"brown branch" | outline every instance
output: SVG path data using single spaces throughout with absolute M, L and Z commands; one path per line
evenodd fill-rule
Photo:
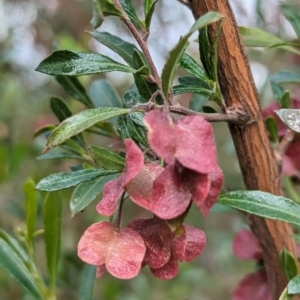
M 237 25 L 234 16 L 227 0 L 189 0 L 191 9 L 196 19 L 208 11 L 217 11 L 224 15 L 225 19 L 220 37 L 218 51 L 219 60 L 218 63 L 218 76 L 221 89 L 223 95 L 227 106 L 237 106 L 242 105 L 248 113 L 251 121 L 246 125 L 242 127 L 234 124 L 229 124 L 230 131 L 235 144 L 236 150 L 246 187 L 250 190 L 260 190 L 272 193 L 277 195 L 281 194 L 279 170 L 274 156 L 269 144 L 267 133 L 265 129 L 261 114 L 257 93 L 240 38 Z M 277 300 L 286 286 L 287 281 L 279 265 L 278 255 L 281 250 L 285 248 L 295 255 L 295 244 L 290 236 L 292 229 L 287 223 L 265 219 L 250 214 L 247 219 L 249 224 L 262 245 L 263 251 L 263 257 L 273 298 Z M 217 29 L 217 24 L 213 24 L 209 29 L 210 39 L 212 39 Z

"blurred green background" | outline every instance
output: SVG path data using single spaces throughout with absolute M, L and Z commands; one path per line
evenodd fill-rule
M 0 0 L 0 185 L 0 227 L 14 235 L 25 227 L 24 218 L 24 203 L 23 184 L 29 176 L 36 182 L 53 172 L 69 171 L 71 165 L 76 165 L 76 161 L 48 160 L 38 160 L 46 140 L 41 137 L 33 138 L 34 132 L 42 126 L 57 122 L 49 108 L 50 96 L 55 95 L 67 101 L 74 114 L 84 108 L 68 96 L 53 78 L 34 71 L 39 62 L 52 52 L 53 48 L 100 52 L 118 59 L 115 55 L 92 39 L 85 31 L 91 30 L 92 0 L 32 0 L 26 1 Z M 205 230 L 207 237 L 207 244 L 203 254 L 193 262 L 180 265 L 180 273 L 174 280 L 162 281 L 154 278 L 146 268 L 134 279 L 125 282 L 106 274 L 95 282 L 93 299 L 116 300 L 190 300 L 231 299 L 231 294 L 237 283 L 246 273 L 254 270 L 254 262 L 240 261 L 232 255 L 231 245 L 234 234 L 246 224 L 242 214 L 216 205 L 209 217 L 205 220 L 194 206 L 186 222 Z M 88 226 L 102 219 L 95 210 L 97 199 L 85 211 L 71 218 L 69 203 L 72 190 L 67 190 L 56 194 L 64 203 L 62 242 L 62 248 L 59 268 L 58 299 L 78 299 L 78 288 L 84 265 L 77 257 L 76 252 L 78 240 Z M 180 34 L 187 32 L 193 22 L 192 16 L 188 9 L 173 0 L 163 0 L 158 3 L 149 39 L 150 49 L 160 71 L 169 51 L 179 38 Z M 276 1 L 256 1 L 231 1 L 239 23 L 243 25 L 259 27 L 287 39 L 295 38 L 293 31 L 283 18 L 278 9 Z M 281 69 L 299 68 L 300 63 L 293 55 L 277 50 L 252 49 L 248 51 L 251 66 L 263 106 L 273 100 L 267 80 L 268 76 Z M 225 174 L 225 190 L 244 189 L 233 145 L 226 124 L 214 124 L 220 164 Z M 33 299 L 0 267 L 0 300 L 28 300 Z M 79 78 L 86 88 L 90 86 L 93 79 L 105 77 L 113 83 L 122 97 L 124 92 L 133 82 L 131 75 L 112 72 L 106 75 L 86 76 Z M 100 29 L 114 33 L 134 43 L 131 36 L 115 18 L 109 18 Z M 37 258 L 42 272 L 46 277 L 46 270 L 42 236 L 36 239 Z M 138 216 L 144 216 L 145 212 L 128 202 L 125 208 L 126 217 L 124 223 Z M 41 212 L 45 194 L 40 193 L 38 228 L 42 228 Z M 197 60 L 197 43 L 192 42 L 188 50 Z M 112 141 L 95 139 L 91 135 L 94 144 L 106 144 Z M 186 104 L 189 99 L 190 94 L 178 99 Z M 142 12 L 140 1 L 133 1 L 140 13 Z M 299 96 L 299 90 L 292 88 L 292 96 Z

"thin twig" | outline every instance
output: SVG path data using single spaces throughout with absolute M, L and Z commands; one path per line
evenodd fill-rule
M 289 129 L 287 131 L 280 142 L 274 149 L 274 154 L 277 161 L 280 166 L 282 165 L 282 159 L 285 152 L 287 148 L 295 137 L 295 132 Z
M 114 3 L 117 9 L 118 9 L 123 13 L 123 17 L 120 19 L 123 21 L 130 31 L 140 46 L 143 52 L 151 70 L 154 79 L 157 86 L 160 91 L 162 88 L 161 79 L 158 73 L 154 63 L 151 56 L 147 43 L 140 34 L 126 14 L 118 0 L 113 0 Z

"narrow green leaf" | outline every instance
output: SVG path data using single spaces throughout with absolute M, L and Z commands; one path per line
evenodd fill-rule
M 152 0 L 148 1 L 143 1 L 145 2 L 143 3 L 148 2 L 147 8 L 147 14 L 146 12 L 146 8 L 145 11 L 145 26 L 148 33 L 150 32 L 150 27 L 153 14 L 155 10 L 156 2 L 157 4 L 158 0 L 154 1 L 153 4 L 152 2 Z M 150 9 L 149 6 L 150 3 L 148 3 L 150 2 L 152 3 L 150 6 Z
M 73 216 L 84 209 L 86 207 L 102 192 L 104 184 L 111 180 L 115 179 L 119 174 L 120 173 L 116 173 L 111 175 L 98 177 L 92 180 L 81 183 L 74 189 L 71 199 L 70 204 L 70 208 Z
M 209 86 L 209 79 L 207 76 L 205 71 L 192 57 L 185 53 L 184 53 L 181 60 L 180 59 L 180 63 L 179 67 L 183 69 L 192 75 L 196 77 L 205 81 Z
M 206 113 L 217 113 L 217 111 L 212 107 L 208 105 L 207 106 L 203 106 L 202 109 L 203 112 Z
M 203 88 L 207 89 L 212 90 L 212 89 L 211 85 L 207 83 L 207 82 L 193 76 L 181 76 L 183 77 L 178 77 L 178 80 L 181 85 L 192 85 Z
M 278 132 L 278 126 L 274 118 L 275 117 L 268 117 L 265 121 L 266 128 L 273 142 L 278 143 L 279 139 Z
M 200 58 L 203 66 L 205 70 L 209 77 L 210 79 L 211 77 L 211 70 L 213 70 L 212 57 L 210 41 L 208 35 L 207 26 L 199 31 L 198 42 L 199 40 L 199 46 Z
M 119 115 L 128 113 L 131 110 L 122 108 L 110 107 L 101 107 L 98 108 L 86 110 L 71 117 L 67 119 L 54 129 L 50 135 L 47 142 L 46 149 L 47 150 L 59 145 L 71 137 L 81 132 L 99 122 L 110 118 Z
M 193 94 L 190 100 L 189 104 L 189 108 L 192 110 L 199 112 L 201 111 L 204 105 L 208 100 L 208 97 L 202 96 L 203 95 Z
M 295 259 L 290 252 L 284 249 L 279 253 L 279 260 L 280 262 L 281 268 L 284 272 L 285 275 L 288 281 L 295 277 L 297 274 L 297 265 Z
M 68 106 L 62 99 L 55 97 L 51 97 L 50 102 L 50 106 L 53 112 L 60 122 L 62 122 L 66 119 L 72 116 L 72 113 Z M 72 138 L 72 140 L 76 145 L 75 149 L 81 148 L 85 149 L 85 143 L 82 135 L 80 133 Z M 72 143 L 71 141 L 68 142 Z
M 266 218 L 284 221 L 296 225 L 300 226 L 300 206 L 295 203 L 291 200 L 287 198 L 260 191 L 234 191 L 226 193 L 219 196 L 218 201 L 220 204 L 238 209 L 256 215 Z
M 106 80 L 101 79 L 99 80 L 95 80 L 92 84 L 90 88 L 90 93 L 92 101 L 95 107 L 123 107 L 123 105 L 122 101 L 115 88 Z
M 36 189 L 43 191 L 54 191 L 63 189 L 78 185 L 79 183 L 93 179 L 100 176 L 104 176 L 116 173 L 119 170 L 113 170 L 93 169 L 86 169 L 73 172 L 64 172 L 52 174 L 47 177 L 43 179 L 37 184 Z
M 300 204 L 300 194 L 298 189 L 297 188 L 297 184 L 294 183 L 292 179 L 292 177 L 288 176 L 284 176 L 283 180 L 284 184 L 284 189 L 290 199 L 292 199 L 295 203 Z M 300 240 L 299 243 L 300 245 Z
M 133 44 L 126 41 L 125 41 L 119 37 L 106 32 L 93 31 L 88 33 L 93 36 L 96 40 L 104 45 L 116 53 L 121 57 L 132 67 L 133 67 L 133 53 L 134 51 L 138 51 L 141 55 L 143 55 L 141 51 Z
M 136 13 L 136 11 L 133 5 L 131 0 L 119 0 L 120 3 L 125 12 L 131 21 L 138 30 L 142 30 L 143 29 L 143 25 L 141 21 L 139 19 Z
M 104 20 L 104 16 L 102 14 L 101 18 L 99 12 L 97 5 L 97 0 L 93 0 L 93 1 L 92 18 L 90 22 L 90 23 L 94 29 L 100 27 Z
M 207 89 L 202 88 L 197 86 L 189 85 L 175 85 L 177 86 L 173 86 L 173 93 L 175 96 L 178 95 L 186 93 L 193 93 L 197 94 L 202 95 L 208 98 L 212 95 L 212 91 Z
M 94 107 L 90 98 L 87 93 L 87 92 L 83 86 L 78 79 L 79 78 L 68 76 L 55 76 L 56 79 L 68 94 L 89 108 L 93 108 Z
M 34 263 L 33 261 L 25 251 L 24 249 L 16 239 L 5 231 L 6 230 L 0 229 L 0 239 L 4 240 L 13 250 L 19 257 L 23 262 L 28 269 L 28 270 L 32 270 L 34 267 Z
M 101 166 L 105 169 L 112 170 L 123 170 L 125 166 L 125 159 L 119 155 L 105 148 L 92 145 L 90 147 L 89 145 L 89 150 L 92 156 L 95 163 Z
M 136 143 L 141 144 L 148 148 L 149 147 L 146 135 L 146 132 L 145 127 L 142 127 L 138 125 L 131 120 L 130 116 L 126 115 L 128 116 L 119 116 L 117 122 L 117 129 L 123 139 L 125 139 L 129 138 L 135 141 Z
M 273 81 L 270 81 L 270 85 L 271 85 L 272 92 L 276 100 L 280 103 L 281 101 L 281 99 L 285 92 L 284 88 L 280 85 Z
M 290 295 L 293 295 L 300 294 L 300 275 L 295 276 L 290 282 L 289 282 L 287 287 L 288 291 L 289 296 Z
M 278 84 L 289 83 L 300 83 L 300 74 L 288 71 L 279 71 L 270 77 L 270 80 Z
M 282 121 L 291 129 L 296 132 L 300 133 L 300 109 L 281 109 L 276 111 L 275 111 Z
M 281 9 L 285 17 L 290 23 L 294 29 L 299 39 L 300 39 L 300 6 L 296 4 L 295 5 L 289 4 L 281 3 Z
M 146 130 L 147 130 L 147 127 L 146 127 L 144 122 L 143 121 L 145 114 L 145 113 L 138 112 L 134 112 L 130 114 L 130 117 L 132 121 L 138 125 Z
M 154 92 L 156 92 L 158 88 L 157 88 L 156 84 L 148 81 L 146 76 L 139 74 L 133 74 L 136 87 L 137 88 L 139 93 L 146 101 L 150 99 Z M 133 66 L 136 70 L 144 66 L 145 67 L 149 70 L 149 75 L 150 73 L 149 67 L 148 65 L 146 61 L 145 63 L 145 57 L 139 52 L 135 50 L 133 53 Z M 162 97 L 158 96 L 157 98 L 157 102 L 159 103 L 163 103 Z
M 55 148 L 37 157 L 38 160 L 42 160 L 59 159 L 63 159 L 67 158 L 72 159 L 77 159 L 81 160 L 85 158 L 71 152 L 66 151 L 62 149 L 59 149 Z
M 153 4 L 153 0 L 144 0 L 143 6 L 144 10 L 144 13 L 145 17 L 146 17 L 150 10 Z
M 59 75 L 78 76 L 101 73 L 114 71 L 118 71 L 130 73 L 135 73 L 135 70 L 127 66 L 117 62 L 106 56 L 99 54 L 90 53 L 86 53 L 78 51 L 62 50 L 54 51 L 54 52 L 40 63 L 36 70 L 37 71 L 51 75 Z
M 24 189 L 25 199 L 26 220 L 27 232 L 27 236 L 28 242 L 31 246 L 33 244 L 33 240 L 35 229 L 36 224 L 37 208 L 37 193 L 35 189 L 35 183 L 31 180 L 33 179 L 28 179 L 25 183 L 23 189 Z
M 216 12 L 209 12 L 199 18 L 194 24 L 191 29 L 186 35 L 182 36 L 176 46 L 170 51 L 169 56 L 163 68 L 162 75 L 162 88 L 165 95 L 168 96 L 174 80 L 175 72 L 178 67 L 179 63 L 188 44 L 188 39 L 195 31 L 221 19 L 223 16 Z
M 54 129 L 55 129 L 55 126 L 51 124 L 47 125 L 39 129 L 34 133 L 34 137 L 36 137 L 43 134 L 48 135 L 49 135 L 50 132 Z
M 125 92 L 123 99 L 124 105 L 125 103 L 126 107 L 130 107 L 130 108 L 139 103 L 146 103 L 147 101 L 146 99 L 141 96 L 138 90 L 134 88 L 131 88 Z
M 100 20 L 101 18 L 103 22 L 105 16 L 116 16 L 121 17 L 122 15 L 121 11 L 120 11 L 115 7 L 114 3 L 110 0 L 94 0 L 96 7 L 100 16 Z
M 290 93 L 289 91 L 285 91 L 281 99 L 280 98 L 280 102 L 281 108 L 285 109 L 289 109 L 290 108 L 291 100 Z
M 35 280 L 26 267 L 24 263 L 19 256 L 15 253 L 14 249 L 7 244 L 3 239 L 0 239 L 0 264 L 19 284 L 29 292 L 37 299 L 44 299 L 41 293 Z
M 43 216 L 44 224 L 44 236 L 47 265 L 51 289 L 54 295 L 56 283 L 57 267 L 60 253 L 61 235 L 62 208 L 62 199 L 58 193 L 49 193 L 45 199 Z
M 96 276 L 96 273 L 97 267 L 92 265 L 88 265 L 86 264 L 84 268 L 82 273 L 81 280 L 79 288 L 79 293 L 78 300 L 92 300 L 93 288 Z
M 258 28 L 246 27 L 239 27 L 240 33 L 242 37 L 244 45 L 247 47 L 262 47 L 271 48 L 275 47 L 300 55 L 300 51 L 298 49 L 288 45 L 286 42 L 277 37 Z
M 51 97 L 50 102 L 50 106 L 53 112 L 56 116 L 59 121 L 61 122 L 65 120 L 67 118 L 72 116 L 72 113 L 67 104 L 61 99 L 57 97 Z

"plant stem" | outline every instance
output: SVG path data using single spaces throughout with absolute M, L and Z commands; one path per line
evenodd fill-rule
M 277 160 L 280 167 L 282 164 L 282 158 L 287 148 L 295 137 L 295 132 L 289 129 L 288 129 L 286 133 L 283 137 L 279 144 L 275 147 L 274 152 L 275 157 Z
M 163 89 L 162 88 L 161 80 L 151 56 L 147 43 L 140 34 L 123 9 L 119 1 L 117 0 L 113 0 L 114 4 L 118 10 L 119 9 L 123 14 L 123 18 L 120 19 L 125 23 L 125 24 L 128 28 L 140 46 L 142 51 L 143 52 L 148 63 L 154 80 L 159 90 Z

